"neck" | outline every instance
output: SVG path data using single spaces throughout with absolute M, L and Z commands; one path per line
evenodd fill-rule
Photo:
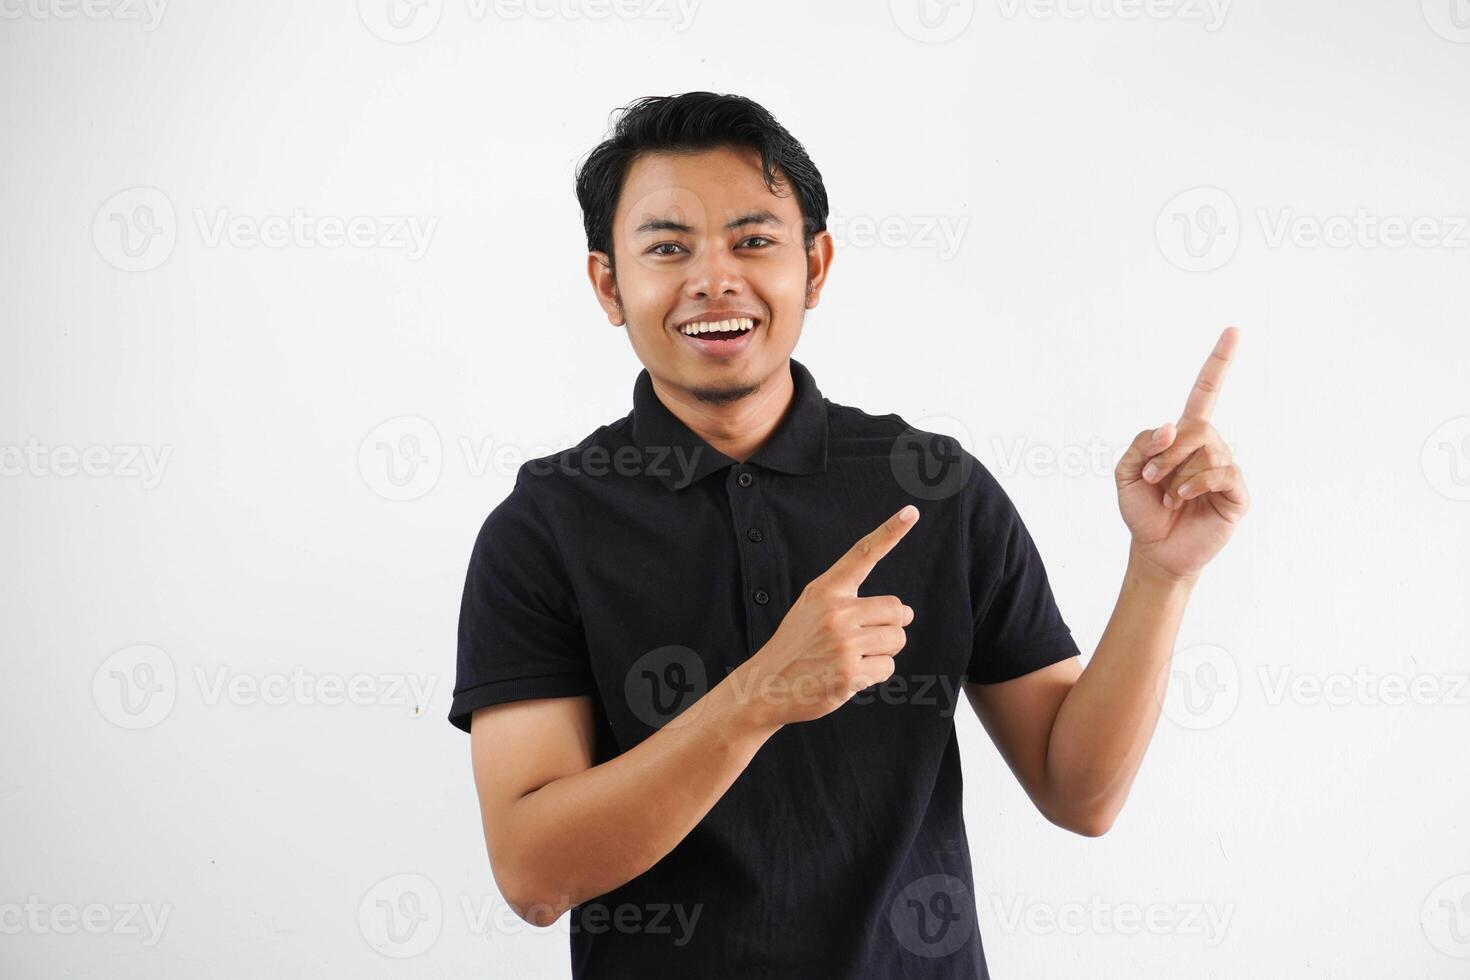
M 788 359 L 744 397 L 723 401 L 702 398 L 692 389 L 666 385 L 650 375 L 655 394 L 671 413 L 718 452 L 742 463 L 758 451 L 785 417 L 794 397 L 794 384 Z

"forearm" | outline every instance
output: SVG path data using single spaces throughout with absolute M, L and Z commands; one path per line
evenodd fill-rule
M 538 925 L 549 925 L 572 906 L 606 893 L 645 872 L 683 840 L 735 781 L 767 739 L 781 726 L 767 723 L 740 694 L 745 690 L 742 669 L 738 668 L 694 704 L 632 749 L 606 762 L 552 782 L 519 800 L 510 810 L 506 839 L 515 841 L 515 864 L 506 879 L 517 883 L 508 898 L 522 917 Z
M 1046 781 L 1056 809 L 1076 825 L 1106 830 L 1123 806 L 1156 727 L 1168 681 L 1168 667 L 1182 616 L 1196 580 L 1171 577 L 1131 550 L 1116 606 L 1092 658 L 1060 705 L 1048 742 Z

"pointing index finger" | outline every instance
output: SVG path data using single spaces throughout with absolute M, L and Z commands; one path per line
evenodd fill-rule
M 918 516 L 918 509 L 911 504 L 906 506 L 883 522 L 879 527 L 860 538 L 827 572 L 833 584 L 854 595 L 863 582 L 882 558 L 888 554 L 916 523 Z
M 1237 344 L 1239 331 L 1231 325 L 1223 330 L 1214 348 L 1201 369 L 1190 393 L 1181 419 L 1190 418 L 1208 420 L 1213 409 Z

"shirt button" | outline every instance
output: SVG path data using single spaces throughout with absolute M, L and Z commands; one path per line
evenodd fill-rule
M 763 538 L 762 532 L 757 528 L 752 528 L 748 530 L 747 535 L 748 539 L 753 542 L 760 542 Z
M 754 601 L 759 605 L 764 605 L 768 603 L 769 599 L 769 595 L 764 589 L 757 589 L 753 594 Z
M 742 487 L 749 487 L 753 482 L 753 476 L 747 472 L 740 472 L 737 477 L 737 483 Z

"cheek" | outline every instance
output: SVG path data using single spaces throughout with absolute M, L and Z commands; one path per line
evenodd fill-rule
M 641 269 L 626 275 L 619 274 L 618 291 L 625 313 L 634 321 L 642 322 L 651 320 L 660 325 L 677 304 L 679 284 L 675 277 L 652 275 Z
M 802 261 L 763 271 L 761 275 L 752 277 L 750 283 L 758 299 L 772 311 L 778 320 L 790 323 L 799 321 L 805 308 L 807 293 L 806 264 Z

